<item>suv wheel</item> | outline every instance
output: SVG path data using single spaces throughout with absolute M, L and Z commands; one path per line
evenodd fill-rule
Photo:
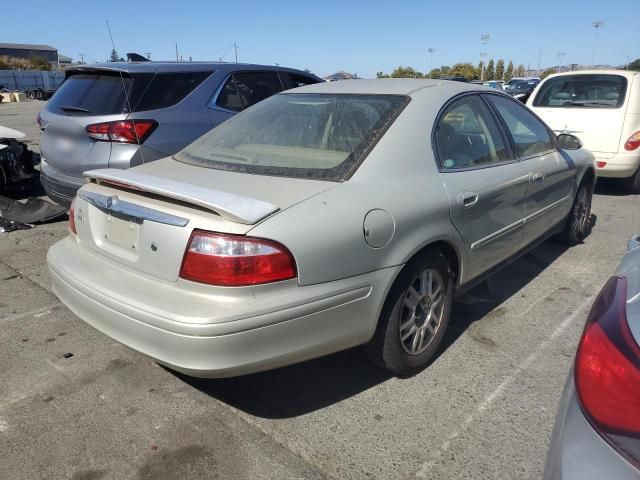
M 640 166 L 634 174 L 630 177 L 623 179 L 623 187 L 626 192 L 632 194 L 636 194 L 640 193 Z
M 577 190 L 573 205 L 568 217 L 564 228 L 560 236 L 564 243 L 571 245 L 575 245 L 582 242 L 589 232 L 591 217 L 592 189 L 584 181 Z

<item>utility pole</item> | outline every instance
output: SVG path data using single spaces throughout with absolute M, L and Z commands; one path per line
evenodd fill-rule
M 433 54 L 435 51 L 435 49 L 433 48 L 428 48 L 429 57 L 430 59 L 430 63 L 429 78 L 432 78 L 431 72 L 433 71 L 433 62 L 432 60 Z
M 81 59 L 80 64 L 85 64 L 84 57 L 85 59 L 86 54 L 82 53 L 79 53 L 80 59 Z
M 540 78 L 541 74 L 541 49 L 539 49 L 538 67 L 538 78 Z
M 595 30 L 595 36 L 593 52 L 592 61 L 592 67 L 595 67 L 596 54 L 598 39 L 598 30 L 604 26 L 605 25 L 605 21 L 601 20 L 596 20 L 592 22 L 592 26 Z
M 238 63 L 238 48 L 237 43 L 234 43 L 235 55 L 235 63 Z
M 562 71 L 563 63 L 563 57 L 566 56 L 566 52 L 559 52 L 558 51 L 557 56 L 559 60 L 558 73 Z
M 175 42 L 176 59 L 176 62 L 179 62 L 178 45 L 178 44 L 179 43 Z
M 150 57 L 151 53 L 149 52 L 145 52 L 145 54 L 148 60 L 152 59 Z
M 490 34 L 483 34 L 485 35 L 481 35 L 480 39 L 481 43 L 483 46 L 483 50 L 480 54 L 483 60 L 482 62 L 481 77 L 481 82 L 484 81 L 484 74 L 486 63 L 486 57 L 487 55 L 486 50 L 486 46 L 490 39 Z

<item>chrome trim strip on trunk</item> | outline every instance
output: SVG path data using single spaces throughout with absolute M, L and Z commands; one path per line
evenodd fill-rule
M 156 177 L 136 172 L 132 170 L 102 169 L 84 172 L 84 176 L 97 182 L 104 181 L 111 181 L 150 193 L 197 205 L 214 212 L 226 219 L 238 223 L 252 225 L 278 211 L 279 207 L 270 203 L 248 197 L 193 185 L 185 182 L 181 182 L 162 177 Z
M 106 212 L 120 214 L 135 219 L 144 221 L 144 220 L 173 226 L 184 227 L 190 222 L 187 219 L 125 201 L 119 199 L 117 195 L 111 196 L 104 195 L 93 192 L 80 190 L 76 195 L 80 198 L 99 209 Z

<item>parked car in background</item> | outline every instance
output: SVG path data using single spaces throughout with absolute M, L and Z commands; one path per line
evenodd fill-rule
M 493 81 L 488 81 L 483 83 L 483 85 L 492 88 L 503 90 L 503 86 L 505 82 L 501 80 L 491 80 Z
M 387 79 L 321 83 L 272 96 L 215 128 L 173 156 L 128 170 L 103 169 L 86 172 L 88 182 L 80 189 L 70 213 L 70 236 L 53 246 L 47 254 L 55 294 L 78 316 L 111 337 L 174 369 L 196 376 L 213 377 L 238 375 L 290 364 L 363 344 L 373 361 L 399 375 L 411 375 L 426 365 L 437 351 L 448 326 L 453 297 L 556 232 L 571 245 L 587 236 L 595 175 L 592 156 L 573 135 L 555 136 L 547 126 L 512 96 L 480 86 L 435 80 Z
M 628 250 L 614 274 L 605 285 L 596 299 L 586 321 L 586 325 L 576 354 L 574 367 L 569 375 L 561 401 L 549 449 L 545 471 L 545 480 L 581 479 L 588 480 L 634 480 L 640 478 L 640 234 L 629 240 Z
M 568 72 L 549 76 L 541 84 L 528 101 L 528 106 L 546 121 L 557 133 L 564 132 L 573 133 L 581 139 L 585 147 L 592 151 L 595 157 L 598 176 L 621 179 L 624 189 L 631 193 L 640 193 L 640 72 L 621 70 L 596 70 L 580 72 Z
M 508 89 L 505 89 L 506 93 L 525 104 L 526 102 L 536 87 L 536 84 L 529 83 L 528 81 L 522 80 L 523 81 L 518 81 L 511 84 Z
M 513 77 L 502 86 L 506 90 L 510 90 L 513 86 L 515 84 L 519 82 L 524 81 L 530 84 L 531 85 L 536 85 L 541 82 L 540 78 L 536 77 Z
M 469 80 L 466 78 L 462 76 L 441 76 L 440 79 L 441 80 L 455 81 L 460 82 L 469 83 Z
M 302 71 L 279 67 L 229 63 L 132 62 L 77 66 L 66 70 L 66 79 L 39 115 L 38 121 L 42 130 L 40 146 L 42 155 L 41 180 L 48 197 L 61 204 L 69 206 L 77 190 L 83 183 L 83 171 L 97 168 L 127 168 L 156 160 L 175 153 L 212 128 L 244 109 L 278 92 L 303 85 L 321 82 L 319 78 Z

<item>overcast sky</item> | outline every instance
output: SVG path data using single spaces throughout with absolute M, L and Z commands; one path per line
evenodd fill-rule
M 541 0 L 526 2 L 506 1 L 370 1 L 356 2 L 328 0 L 298 1 L 281 0 L 203 1 L 157 1 L 151 2 L 30 1 L 29 16 L 11 15 L 3 20 L 0 42 L 49 44 L 76 61 L 83 52 L 87 62 L 106 61 L 112 48 L 105 20 L 110 22 L 116 48 L 122 56 L 127 52 L 149 52 L 154 60 L 175 60 L 175 41 L 184 60 L 234 60 L 234 41 L 238 44 L 238 61 L 306 68 L 322 76 L 341 70 L 372 78 L 377 71 L 389 72 L 398 65 L 411 66 L 423 72 L 430 68 L 429 47 L 433 48 L 433 67 L 465 61 L 480 62 L 480 52 L 486 50 L 489 58 L 503 58 L 537 69 L 540 54 L 542 67 L 559 64 L 558 52 L 566 52 L 561 62 L 590 65 L 595 54 L 595 62 L 621 65 L 640 56 L 639 0 Z M 606 24 L 597 33 L 591 25 L 594 20 L 604 20 Z M 490 34 L 490 40 L 484 48 L 480 41 L 481 34 Z

